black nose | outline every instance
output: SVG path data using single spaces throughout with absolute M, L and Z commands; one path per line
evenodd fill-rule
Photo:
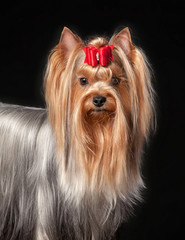
M 106 101 L 106 98 L 102 96 L 95 96 L 97 97 L 93 97 L 93 103 L 96 107 L 100 107 L 103 106 Z

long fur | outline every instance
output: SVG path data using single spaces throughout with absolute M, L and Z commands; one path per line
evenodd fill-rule
M 125 45 L 119 44 L 119 36 L 115 35 L 110 41 L 114 44 L 113 53 L 115 60 L 105 67 L 100 66 L 92 67 L 84 63 L 83 42 L 69 31 L 65 29 L 59 43 L 50 54 L 45 77 L 45 86 L 47 110 L 2 104 L 0 106 L 0 240 L 83 240 L 94 240 L 111 239 L 120 223 L 125 220 L 132 211 L 133 205 L 136 201 L 141 200 L 141 191 L 144 186 L 140 171 L 143 145 L 147 141 L 154 117 L 154 93 L 151 82 L 149 65 L 143 52 L 135 46 L 130 45 L 131 53 L 127 51 L 129 39 L 123 39 L 125 32 L 121 35 Z M 107 96 L 106 111 L 99 114 L 93 110 L 92 97 L 98 95 Z M 98 48 L 109 43 L 103 38 L 96 38 L 87 43 Z M 121 82 L 119 87 L 113 87 L 110 83 L 113 76 L 118 76 Z M 85 87 L 79 86 L 79 78 L 85 76 L 89 81 L 89 85 Z M 66 30 L 68 35 L 72 38 L 73 48 L 69 51 L 70 46 L 65 44 Z

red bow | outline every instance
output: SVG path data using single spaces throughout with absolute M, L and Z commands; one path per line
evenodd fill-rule
M 93 46 L 91 46 L 83 47 L 84 53 L 85 51 L 86 57 L 84 63 L 86 63 L 92 66 L 97 66 L 98 64 L 98 63 L 103 66 L 104 66 L 111 62 L 109 61 L 114 61 L 113 55 L 112 54 L 112 50 L 114 46 L 112 45 L 106 45 L 98 49 Z

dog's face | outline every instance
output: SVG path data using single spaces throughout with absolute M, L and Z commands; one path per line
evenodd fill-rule
M 82 64 L 81 66 L 77 68 L 76 75 L 75 79 L 72 86 L 72 99 L 71 104 L 72 112 L 79 107 L 83 114 L 83 118 L 92 125 L 96 124 L 101 122 L 106 123 L 106 121 L 112 120 L 115 116 L 117 110 L 118 112 L 118 106 L 117 102 L 119 101 L 122 108 L 126 113 L 129 120 L 130 116 L 130 103 L 128 81 L 124 69 L 116 62 L 111 62 L 111 64 L 107 67 L 98 66 L 94 68 L 86 64 Z
M 105 124 L 113 120 L 116 114 L 120 111 L 124 112 L 128 124 L 132 123 L 131 122 L 131 106 L 129 84 L 127 75 L 122 62 L 113 50 L 115 61 L 111 61 L 108 65 L 104 66 L 98 65 L 95 67 L 93 67 L 84 62 L 85 55 L 83 58 L 82 56 L 83 62 L 77 66 L 75 69 L 74 77 L 72 85 L 71 104 L 71 116 L 79 108 L 82 116 L 81 121 L 85 120 L 85 123 L 89 123 L 92 127 L 95 124 L 101 123 Z M 98 38 L 90 41 L 89 44 L 96 47 L 96 48 L 100 48 L 108 43 L 106 39 L 102 38 Z M 128 54 L 130 51 L 132 46 L 130 41 L 128 38 L 131 36 L 125 36 L 128 43 L 122 47 L 127 48 Z M 123 35 L 128 34 L 127 30 Z M 112 38 L 112 42 L 116 41 Z

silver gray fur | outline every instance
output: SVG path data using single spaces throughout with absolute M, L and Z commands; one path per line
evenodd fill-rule
M 116 229 L 126 214 L 128 205 L 126 201 L 118 200 L 115 207 L 108 213 L 109 209 L 109 205 L 105 199 L 101 196 L 94 199 L 90 196 L 85 196 L 83 200 L 78 207 L 73 206 L 66 201 L 62 190 L 58 187 L 55 144 L 55 140 L 48 122 L 47 117 L 46 110 L 26 107 L 3 104 L 0 103 L 0 240 L 95 240 L 110 239 Z M 102 215 L 108 215 L 106 221 L 102 222 Z

